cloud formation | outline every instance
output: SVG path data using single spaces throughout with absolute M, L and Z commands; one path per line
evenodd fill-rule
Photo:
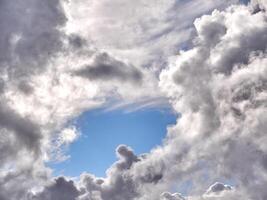
M 106 0 L 99 1 L 95 0 L 85 2 L 81 0 L 76 1 L 70 1 L 67 11 L 69 18 L 67 25 L 67 31 L 72 32 L 77 32 L 86 38 L 90 38 L 92 43 L 100 48 L 110 52 L 119 57 L 126 57 L 134 65 L 151 68 L 156 71 L 160 70 L 165 64 L 167 57 L 176 53 L 179 46 L 190 39 L 193 33 L 192 24 L 195 18 L 202 14 L 210 11 L 216 8 L 222 8 L 233 3 L 237 3 L 237 0 L 218 1 L 220 0 L 211 1 L 195 0 L 183 1 L 171 0 L 167 2 L 163 0 L 156 1 L 152 0 L 143 1 L 139 0 L 133 2 L 121 0 L 110 1 Z M 189 41 L 185 46 L 190 45 Z
M 266 55 L 267 33 L 266 0 L 255 0 L 247 5 L 240 5 L 235 1 L 207 1 L 201 0 L 179 1 L 112 1 L 63 1 L 57 0 L 39 1 L 33 0 L 19 1 L 1 0 L 0 5 L 0 66 L 0 200 L 7 200 L 178 200 L 234 200 L 241 199 L 266 200 L 267 194 L 265 187 L 267 180 L 266 114 L 267 102 L 267 59 Z M 79 135 L 75 127 L 68 126 L 68 122 L 83 112 L 97 107 L 111 105 L 110 101 L 115 98 L 122 102 L 142 102 L 163 97 L 168 100 L 175 111 L 182 114 L 177 120 L 177 124 L 168 128 L 168 133 L 162 145 L 143 155 L 136 155 L 130 147 L 121 144 L 116 150 L 118 160 L 106 171 L 106 177 L 100 178 L 85 172 L 76 178 L 64 177 L 52 177 L 51 170 L 46 165 L 47 161 L 67 159 L 61 149 L 75 141 Z M 180 193 L 170 193 L 175 190 Z
M 76 75 L 93 80 L 99 80 L 103 81 L 116 80 L 127 82 L 127 81 L 131 81 L 134 83 L 140 83 L 142 79 L 142 72 L 141 72 L 133 66 L 129 66 L 122 62 L 110 57 L 108 54 L 104 53 L 97 55 L 93 61 L 93 63 L 87 65 L 76 71 L 75 74 Z
M 254 10 L 250 7 L 244 6 L 233 6 L 222 12 L 215 11 L 210 15 L 203 16 L 195 21 L 195 25 L 198 35 L 195 41 L 195 47 L 188 51 L 182 51 L 176 60 L 171 63 L 169 68 L 161 74 L 161 86 L 171 98 L 175 108 L 182 113 L 182 117 L 175 128 L 171 132 L 171 137 L 182 139 L 185 138 L 187 145 L 189 142 L 190 153 L 195 163 L 201 166 L 204 174 L 208 171 L 208 179 L 224 177 L 234 182 L 243 193 L 245 199 L 266 199 L 266 193 L 261 189 L 266 180 L 262 177 L 266 172 L 263 162 L 266 153 L 264 128 L 266 107 L 266 81 L 265 77 L 266 69 L 266 14 L 264 10 Z M 179 137 L 175 135 L 178 133 L 183 134 Z

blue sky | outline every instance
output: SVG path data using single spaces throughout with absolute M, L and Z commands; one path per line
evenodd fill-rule
M 125 144 L 134 149 L 135 153 L 140 154 L 149 152 L 154 147 L 161 144 L 162 140 L 165 136 L 167 126 L 175 123 L 176 117 L 170 109 L 148 109 L 128 113 L 121 110 L 106 112 L 102 110 L 96 110 L 85 113 L 77 119 L 76 124 L 82 134 L 80 138 L 70 146 L 68 153 L 71 157 L 70 159 L 64 162 L 49 164 L 53 167 L 55 175 L 63 174 L 69 176 L 77 176 L 82 172 L 86 171 L 94 174 L 97 176 L 105 176 L 105 171 L 116 159 L 115 150 L 118 145 Z

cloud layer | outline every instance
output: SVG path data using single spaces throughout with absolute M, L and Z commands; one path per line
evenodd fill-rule
M 266 55 L 267 33 L 266 0 L 255 0 L 247 5 L 241 5 L 236 1 L 207 1 L 201 0 L 179 1 L 111 1 L 62 1 L 58 0 L 36 1 L 32 0 L 20 1 L 1 0 L 0 5 L 0 66 L 0 200 L 167 200 L 237 200 L 241 199 L 266 200 L 267 194 L 265 187 L 267 180 L 266 112 L 267 104 L 267 59 Z M 116 150 L 118 160 L 106 171 L 106 177 L 100 178 L 86 172 L 75 178 L 65 177 L 52 177 L 51 170 L 46 165 L 47 161 L 68 159 L 64 152 L 64 147 L 75 141 L 80 134 L 69 122 L 83 112 L 102 106 L 113 106 L 114 99 L 120 104 L 142 103 L 162 99 L 173 107 L 174 111 L 182 115 L 177 120 L 177 124 L 169 128 L 163 144 L 144 155 L 136 155 L 132 149 L 126 145 L 120 145 Z

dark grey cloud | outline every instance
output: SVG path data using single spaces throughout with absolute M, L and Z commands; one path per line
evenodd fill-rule
M 83 67 L 79 70 L 74 73 L 77 75 L 85 78 L 89 78 L 91 80 L 96 80 L 105 81 L 116 80 L 124 82 L 128 82 L 129 81 L 135 83 L 140 83 L 142 80 L 142 72 L 133 66 L 131 65 L 126 64 L 123 62 L 113 58 L 109 55 L 106 53 L 97 54 L 92 64 L 89 64 Z
M 77 35 L 70 35 L 69 38 L 69 42 L 72 46 L 76 48 L 80 48 L 84 46 L 87 42 L 86 40 L 81 37 Z
M 25 105 L 22 100 L 25 97 L 30 97 L 34 90 L 30 77 L 45 71 L 50 61 L 58 52 L 62 50 L 64 34 L 60 29 L 66 24 L 66 18 L 61 1 L 57 0 L 40 1 L 30 0 L 23 1 L 13 0 L 9 1 L 5 0 L 0 0 L 0 71 L 1 75 L 0 104 L 0 193 L 1 199 L 24 199 L 27 191 L 32 185 L 34 180 L 45 179 L 47 174 L 42 160 L 44 148 L 43 144 L 44 138 L 49 136 L 44 134 L 44 128 L 41 124 L 40 119 L 33 118 L 31 114 L 23 113 L 22 110 L 27 110 L 27 105 L 30 104 L 30 98 Z M 24 97 L 20 96 L 20 92 L 24 94 Z M 14 88 L 19 89 L 14 92 Z
M 40 193 L 38 195 L 34 196 L 31 197 L 32 200 L 77 200 L 75 199 L 79 196 L 79 192 L 74 184 L 75 183 L 71 180 L 67 180 L 63 177 L 58 177 L 60 178 L 56 178 L 51 184 L 44 188 L 44 190 Z
M 255 7 L 259 9 L 259 10 L 266 11 L 267 7 L 267 3 L 266 0 L 251 0 L 251 3 L 254 7 L 255 9 Z
M 22 2 L 15 0 L 9 1 L 5 0 L 1 0 L 0 5 L 0 19 L 1 29 L 0 50 L 0 62 L 1 66 L 6 68 L 10 74 L 16 73 L 14 79 L 21 75 L 29 75 L 37 70 L 44 68 L 44 64 L 56 53 L 62 48 L 62 38 L 64 35 L 59 29 L 66 23 L 66 19 L 62 4 L 60 0 L 37 1 L 29 0 Z
M 2 105 L 0 111 L 0 117 L 1 115 L 0 124 L 1 126 L 14 132 L 15 133 L 19 143 L 22 143 L 27 147 L 31 149 L 36 153 L 38 152 L 39 140 L 40 140 L 42 136 L 40 134 L 39 130 L 39 126 L 33 122 L 31 120 L 21 116 L 11 109 Z

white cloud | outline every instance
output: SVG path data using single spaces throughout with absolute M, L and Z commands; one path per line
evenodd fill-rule
M 66 128 L 62 130 L 59 137 L 60 143 L 65 144 L 69 144 L 76 140 L 78 138 L 79 134 L 78 132 L 77 134 L 77 131 L 75 127 L 69 127 L 71 128 Z
M 132 1 L 116 0 L 111 2 L 107 0 L 98 1 L 92 0 L 87 2 L 79 0 L 80 1 L 70 1 L 66 6 L 68 13 L 67 31 L 73 33 L 77 33 L 81 35 L 85 38 L 90 38 L 92 44 L 101 49 L 106 50 L 120 57 L 126 58 L 133 64 L 137 66 L 144 66 L 158 70 L 165 65 L 166 57 L 177 52 L 178 46 L 190 39 L 192 34 L 192 22 L 198 16 L 219 7 L 224 7 L 236 2 L 235 0 L 222 1 L 198 0 L 182 1 L 172 0 L 168 1 L 160 0 L 155 1 L 151 0 L 142 1 L 140 0 Z

